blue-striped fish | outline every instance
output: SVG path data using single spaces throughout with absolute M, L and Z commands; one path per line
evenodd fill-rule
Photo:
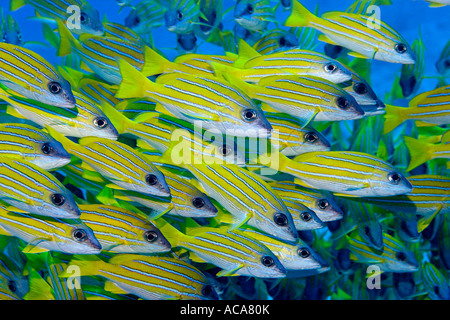
M 23 298 L 29 290 L 29 281 L 27 276 L 23 274 L 24 268 L 20 266 L 20 262 L 15 260 L 14 257 L 9 257 L 7 254 L 3 253 L 0 256 L 0 287 L 7 289 L 9 289 L 11 293 L 19 297 L 19 298 Z M 12 242 L 16 245 L 18 243 Z
M 173 247 L 181 247 L 190 251 L 190 259 L 197 262 L 205 262 L 213 264 L 223 269 L 216 276 L 231 276 L 238 275 L 251 276 L 261 278 L 277 278 L 285 276 L 285 269 L 273 252 L 256 240 L 247 236 L 245 231 L 236 230 L 230 231 L 228 226 L 210 227 L 200 227 L 186 226 L 186 234 L 182 233 L 166 221 L 157 220 L 158 227 L 167 236 Z
M 308 208 L 315 212 L 321 221 L 326 222 L 343 219 L 344 213 L 340 207 L 336 202 L 333 196 L 320 191 L 306 188 L 289 181 L 278 181 L 276 182 L 269 182 L 269 185 L 280 195 L 288 207 L 290 205 L 285 201 L 293 202 L 297 202 L 304 205 Z
M 118 253 L 140 253 L 144 254 L 170 251 L 171 245 L 157 227 L 152 223 L 139 214 L 129 210 L 114 206 L 90 204 L 92 205 L 79 205 L 81 213 L 80 220 L 92 229 L 103 250 Z
M 317 215 L 315 212 L 303 204 L 297 201 L 291 200 L 287 198 L 282 198 L 284 203 L 291 214 L 297 231 L 311 230 L 323 228 L 325 224 Z
M 207 41 L 208 41 L 210 37 L 222 27 L 223 4 L 223 0 L 201 0 L 198 2 L 199 8 L 201 13 L 199 17 L 199 24 L 194 25 L 194 34 Z
M 78 144 L 51 129 L 51 135 L 59 140 L 68 152 L 76 156 L 91 167 L 92 171 L 96 171 L 113 183 L 107 186 L 118 189 L 123 189 L 162 196 L 170 196 L 170 190 L 166 182 L 162 173 L 151 163 L 146 160 L 144 156 L 126 144 L 106 139 L 102 139 L 94 137 L 86 137 L 79 140 Z
M 140 37 L 140 35 L 128 27 L 118 23 L 108 22 L 104 23 L 103 23 L 105 30 L 104 36 L 109 38 L 112 37 L 119 39 L 123 41 L 127 41 L 131 42 L 140 43 L 144 46 L 145 44 L 144 40 Z
M 125 19 L 125 26 L 126 26 L 135 32 L 140 35 L 149 34 L 152 30 L 157 28 L 163 25 L 163 21 L 164 15 L 167 9 L 163 6 L 156 0 L 144 0 L 136 4 L 136 5 L 127 16 Z
M 320 269 L 324 272 L 327 268 L 329 270 L 330 266 L 326 260 L 322 257 L 312 248 L 310 246 L 300 239 L 294 244 L 281 241 L 270 235 L 246 226 L 243 229 L 245 235 L 253 238 L 267 247 L 268 249 L 274 253 L 286 270 L 286 277 L 293 275 L 297 277 L 301 275 L 303 271 L 308 271 Z
M 418 263 L 413 253 L 402 243 L 396 238 L 386 233 L 383 233 L 383 250 L 379 250 L 375 249 L 357 234 L 352 234 L 342 241 L 341 245 L 345 242 L 347 247 L 351 252 L 350 258 L 358 263 L 371 264 L 378 266 L 382 272 L 413 272 L 418 271 L 419 267 Z
M 168 31 L 173 32 L 179 34 L 184 34 L 192 32 L 194 25 L 199 22 L 200 13 L 200 9 L 197 1 L 193 0 L 175 0 L 170 2 L 170 4 L 165 13 L 164 16 L 165 25 Z
M 230 228 L 234 229 L 246 223 L 251 226 L 271 234 L 281 239 L 288 241 L 294 241 L 298 238 L 296 229 L 291 215 L 286 206 L 278 194 L 264 181 L 256 175 L 251 172 L 231 164 L 229 165 L 188 165 L 186 167 L 201 183 L 207 194 L 218 202 L 234 216 L 235 221 Z
M 168 61 L 161 61 L 161 69 L 159 73 L 178 72 L 182 72 L 196 74 L 205 74 L 214 75 L 214 72 L 209 62 L 213 61 L 219 63 L 231 66 L 237 58 L 237 56 L 228 52 L 226 55 L 215 55 L 207 54 L 189 53 L 187 54 L 182 54 L 175 58 L 173 64 Z
M 88 33 L 98 35 L 102 35 L 104 30 L 100 18 L 99 12 L 89 4 L 89 2 L 85 0 L 15 0 L 10 0 L 10 10 L 14 11 L 26 5 L 31 5 L 44 19 L 49 18 L 53 20 L 60 20 L 65 22 L 75 33 L 79 34 Z
M 212 76 L 196 76 L 188 74 L 175 73 L 159 76 L 155 83 L 148 79 L 140 72 L 125 61 L 121 59 L 120 64 L 123 80 L 115 97 L 122 98 L 148 97 L 162 105 L 164 111 L 169 112 L 179 118 L 202 127 L 206 130 L 210 129 L 239 136 L 256 136 L 272 129 L 269 122 L 265 118 L 261 109 L 247 96 L 226 81 Z
M 285 51 L 299 47 L 299 41 L 296 36 L 292 33 L 288 31 L 281 29 L 277 28 L 275 29 L 269 30 L 263 34 L 259 40 L 252 47 L 259 53 L 263 55 L 271 54 L 276 52 Z
M 294 76 L 272 76 L 261 79 L 257 85 L 248 83 L 242 80 L 228 75 L 223 75 L 226 79 L 239 88 L 251 98 L 261 101 L 277 111 L 288 114 L 306 122 L 313 121 L 337 121 L 358 119 L 364 116 L 364 112 L 353 97 L 335 84 L 326 80 L 314 77 Z
M 64 166 L 70 162 L 70 156 L 60 143 L 54 139 L 46 132 L 30 125 L 24 124 L 6 124 L 0 124 L 0 156 L 19 159 L 33 163 L 43 169 L 48 170 Z
M 121 80 L 121 75 L 119 69 L 118 62 L 122 58 L 143 72 L 147 76 L 152 75 L 146 70 L 153 67 L 153 61 L 147 57 L 152 50 L 148 47 L 143 45 L 139 42 L 133 42 L 112 37 L 98 36 L 85 34 L 76 39 L 63 23 L 58 22 L 58 28 L 61 38 L 60 44 L 58 52 L 58 56 L 65 56 L 71 53 L 75 53 L 82 60 L 84 64 L 98 76 L 107 82 L 113 84 L 120 84 Z
M 450 99 L 450 86 L 445 86 L 421 93 L 409 101 L 409 107 L 405 108 L 391 105 L 386 105 L 385 123 L 383 132 L 385 135 L 407 120 L 414 120 L 419 125 L 444 125 L 450 123 L 450 115 L 449 111 Z
M 17 237 L 27 243 L 24 252 L 31 253 L 36 253 L 48 251 L 58 251 L 71 254 L 98 254 L 101 250 L 101 246 L 91 229 L 78 220 L 72 219 L 45 218 L 39 218 L 32 215 L 10 211 L 0 208 L 0 229 L 4 230 L 3 234 Z
M 411 183 L 399 172 L 390 164 L 377 157 L 365 153 L 340 151 L 329 151 L 327 152 L 312 152 L 300 155 L 291 160 L 287 158 L 281 160 L 278 169 L 282 172 L 288 173 L 297 178 L 296 182 L 306 187 L 320 189 L 342 194 L 357 196 L 390 196 L 404 194 L 410 192 L 412 189 Z
M 442 140 L 438 143 L 430 143 L 424 142 L 418 139 L 414 139 L 413 137 L 405 136 L 404 141 L 409 151 L 411 159 L 406 171 L 412 170 L 422 164 L 433 159 L 450 159 L 450 131 L 442 136 Z
M 1 65 L 0 70 L 0 83 L 12 91 L 21 95 L 27 98 L 35 100 L 61 108 L 74 108 L 76 101 L 73 95 L 69 82 L 61 76 L 57 70 L 48 62 L 44 58 L 32 51 L 12 44 L 0 42 L 0 61 Z
M 428 293 L 428 297 L 433 300 L 450 300 L 450 288 L 446 276 L 433 264 L 429 262 L 425 262 L 422 266 L 422 278 L 424 286 Z
M 214 70 L 218 69 L 223 74 L 230 74 L 248 82 L 257 83 L 264 77 L 279 75 L 291 75 L 314 76 L 320 78 L 325 79 L 334 83 L 339 83 L 347 81 L 351 79 L 351 72 L 343 64 L 320 53 L 310 50 L 294 49 L 266 55 L 261 55 L 246 43 L 242 39 L 239 43 L 239 56 L 234 63 L 233 67 L 212 63 Z
M 84 260 L 71 260 L 70 265 L 76 265 L 80 267 L 81 272 L 81 276 L 99 276 L 106 279 L 104 290 L 115 293 L 122 294 L 132 294 L 146 300 L 163 300 L 167 299 L 174 300 L 197 300 L 218 299 L 217 294 L 204 275 L 195 267 L 179 259 L 155 256 L 151 256 L 131 254 L 119 254 L 114 256 L 105 262 L 97 258 L 93 258 Z M 65 272 L 59 276 L 69 277 L 73 274 Z
M 72 195 L 54 176 L 33 164 L 4 157 L 0 157 L 0 164 L 0 199 L 19 210 L 43 216 L 66 218 L 70 218 L 79 217 L 80 212 L 74 200 Z
M 285 26 L 293 27 L 298 26 L 302 27 L 309 26 L 319 31 L 324 34 L 319 36 L 319 40 L 336 45 L 340 45 L 354 52 L 357 57 L 365 58 L 369 58 L 395 63 L 410 64 L 414 64 L 416 60 L 415 54 L 406 41 L 399 33 L 382 21 L 377 21 L 377 28 L 373 27 L 374 22 L 369 21 L 370 17 L 366 15 L 342 12 L 328 12 L 319 17 L 309 12 L 298 0 L 294 1 L 290 15 L 284 23 Z
M 246 0 L 238 0 L 234 8 L 234 20 L 240 25 L 246 29 L 252 31 L 260 31 L 264 30 L 270 21 L 275 21 L 274 7 L 272 7 L 269 0 L 258 0 L 254 1 Z
M 271 135 L 272 146 L 279 146 L 279 151 L 286 156 L 295 156 L 304 153 L 315 151 L 328 151 L 330 148 L 330 143 L 326 138 L 326 137 L 309 125 L 304 126 L 298 118 L 286 114 L 267 112 L 265 112 L 266 118 L 272 126 L 274 132 L 277 132 L 277 136 Z
M 49 127 L 65 135 L 73 137 L 85 137 L 92 136 L 115 140 L 119 137 L 117 131 L 103 112 L 97 105 L 79 93 L 74 92 L 77 99 L 76 107 L 71 109 L 58 108 L 29 99 L 10 94 L 0 88 L 0 98 L 12 106 L 8 106 L 7 112 L 15 117 L 28 119 L 43 127 Z
M 8 43 L 19 46 L 22 45 L 22 34 L 18 24 L 10 14 L 4 15 L 2 8 L 0 16 L 2 20 L 0 27 L 0 42 Z

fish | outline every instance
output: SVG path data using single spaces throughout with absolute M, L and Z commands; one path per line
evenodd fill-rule
M 43 17 L 38 17 L 45 22 L 46 18 L 55 21 L 60 20 L 62 21 L 77 34 L 81 34 L 85 33 L 102 36 L 104 31 L 98 10 L 91 6 L 89 2 L 85 0 L 70 0 L 66 1 L 60 0 L 57 1 L 41 0 L 36 1 L 32 0 L 12 0 L 10 3 L 10 11 L 15 11 L 26 5 L 30 5 Z
M 324 190 L 336 193 L 359 197 L 364 196 L 376 196 L 374 197 L 406 194 L 412 191 L 412 186 L 406 177 L 390 164 L 377 157 L 365 153 L 344 151 L 330 151 L 326 152 L 311 152 L 297 156 L 291 160 L 287 158 L 281 160 L 278 166 L 279 171 L 291 174 L 298 179 L 294 181 L 306 187 Z
M 437 144 L 427 143 L 411 137 L 405 135 L 404 140 L 406 145 L 409 151 L 411 158 L 409 165 L 406 171 L 410 171 L 422 164 L 433 159 L 446 159 L 450 158 L 450 131 L 448 131 L 442 138 L 441 142 Z
M 450 1 L 448 0 L 424 0 L 428 2 L 430 7 L 433 8 L 441 7 L 445 6 L 450 5 Z
M 261 79 L 257 85 L 251 84 L 226 74 L 224 77 L 233 84 L 238 87 L 251 98 L 261 101 L 264 105 L 262 107 L 264 111 L 266 104 L 278 112 L 285 113 L 295 117 L 307 123 L 311 121 L 338 121 L 358 119 L 364 117 L 364 112 L 353 97 L 342 89 L 333 83 L 316 77 L 292 76 L 271 76 Z
M 163 175 L 153 164 L 148 162 L 141 154 L 126 144 L 116 141 L 94 137 L 86 137 L 81 139 L 76 143 L 67 138 L 63 135 L 53 130 L 49 129 L 52 136 L 62 143 L 65 149 L 71 154 L 75 155 L 88 165 L 91 171 L 96 171 L 111 182 L 108 186 L 114 189 L 123 189 L 162 196 L 170 196 L 170 190 Z
M 178 0 L 174 1 L 170 1 L 170 4 L 165 13 L 164 18 L 165 26 L 168 31 L 173 32 L 179 34 L 183 34 L 190 33 L 194 30 L 194 25 L 199 22 L 200 13 L 200 9 L 197 1 L 191 0 Z
M 148 97 L 162 105 L 165 109 L 178 118 L 195 124 L 207 130 L 209 129 L 238 136 L 257 136 L 271 131 L 270 123 L 266 120 L 263 113 L 254 102 L 237 88 L 218 78 L 210 76 L 197 76 L 186 74 L 165 74 L 157 78 L 156 82 L 151 81 L 125 61 L 120 60 L 120 67 L 123 79 L 116 94 L 118 98 Z M 139 85 L 135 86 L 137 81 Z
M 419 265 L 413 253 L 407 249 L 405 245 L 401 243 L 398 239 L 386 233 L 383 233 L 383 250 L 379 251 L 373 248 L 369 245 L 358 234 L 352 234 L 346 238 L 343 242 L 347 241 L 348 245 L 348 248 L 351 252 L 350 259 L 359 263 L 372 264 L 378 266 L 382 272 L 396 272 L 400 273 L 409 272 L 415 272 L 419 270 Z M 343 245 L 340 243 L 339 247 Z
M 65 56 L 74 52 L 81 59 L 86 66 L 105 81 L 112 84 L 118 85 L 122 82 L 121 74 L 119 69 L 118 60 L 123 59 L 125 60 L 143 72 L 147 76 L 151 75 L 146 69 L 152 68 L 153 62 L 148 56 L 151 49 L 146 46 L 143 47 L 141 43 L 122 40 L 115 37 L 108 37 L 85 34 L 76 39 L 68 28 L 60 22 L 58 22 L 58 28 L 61 39 L 58 51 L 58 56 Z
M 222 21 L 223 13 L 223 0 L 202 0 L 198 1 L 199 9 L 201 13 L 199 17 L 199 23 L 194 25 L 194 33 L 202 39 L 208 41 L 209 38 L 214 35 L 215 32 L 223 27 Z
M 251 31 L 258 32 L 263 30 L 267 27 L 268 23 L 275 20 L 274 9 L 271 5 L 269 0 L 258 0 L 254 1 L 244 0 L 238 0 L 234 7 L 234 21 L 246 29 Z
M 218 296 L 213 287 L 209 283 L 205 275 L 199 270 L 190 264 L 179 259 L 166 257 L 139 255 L 141 254 L 116 254 L 106 262 L 98 258 L 84 259 L 72 259 L 69 264 L 79 266 L 81 272 L 81 276 L 99 276 L 107 280 L 104 287 L 106 291 L 119 294 L 133 294 L 144 300 L 217 300 Z M 65 277 L 73 275 L 66 271 L 59 275 Z
M 20 29 L 18 24 L 10 14 L 7 14 L 5 18 L 3 11 L 3 9 L 1 13 L 2 22 L 0 26 L 0 42 L 10 43 L 17 46 L 21 46 L 23 44 L 23 40 L 22 33 Z
M 385 120 L 383 134 L 389 133 L 405 121 L 408 120 L 413 120 L 420 125 L 443 125 L 448 124 L 450 118 L 448 112 L 448 106 L 450 102 L 448 98 L 450 94 L 450 86 L 444 86 L 428 91 L 424 92 L 416 96 L 409 101 L 409 107 L 403 107 L 386 105 L 386 113 L 384 116 Z
M 306 188 L 289 181 L 275 181 L 268 184 L 282 197 L 283 201 L 296 202 L 304 205 L 315 213 L 321 221 L 326 222 L 334 221 L 342 219 L 344 217 L 344 213 L 332 195 L 318 190 Z
M 65 166 L 70 162 L 70 156 L 60 143 L 54 139 L 47 133 L 42 130 L 27 124 L 0 124 L 0 156 L 13 158 L 32 163 L 45 170 L 49 170 Z
M 432 300 L 450 300 L 450 288 L 446 276 L 433 264 L 429 262 L 425 262 L 422 266 L 422 278 L 425 289 L 427 290 L 428 296 Z
M 297 243 L 293 244 L 282 241 L 268 234 L 259 231 L 246 225 L 243 229 L 245 234 L 253 238 L 261 243 L 274 253 L 286 270 L 286 276 L 288 277 L 292 274 L 299 276 L 302 271 L 306 271 L 320 269 L 329 269 L 330 267 L 329 263 L 312 248 L 300 239 Z
M 244 224 L 247 224 L 261 230 L 287 241 L 295 241 L 298 237 L 292 216 L 279 195 L 264 181 L 256 175 L 236 165 L 231 164 L 223 165 L 214 164 L 210 165 L 189 165 L 185 166 L 196 178 L 209 196 L 215 200 L 233 215 L 234 220 L 229 229 L 234 230 Z M 225 185 L 230 186 L 230 188 L 224 188 Z
M 284 277 L 286 272 L 283 266 L 273 252 L 259 242 L 247 236 L 245 231 L 236 230 L 230 231 L 228 226 L 218 227 L 195 227 L 189 226 L 187 221 L 185 234 L 176 229 L 167 222 L 158 220 L 160 230 L 167 235 L 174 247 L 181 247 L 190 251 L 190 259 L 196 261 L 201 261 L 213 264 L 223 269 L 216 276 L 232 276 L 236 275 L 251 276 L 261 278 L 275 278 Z
M 272 125 L 273 131 L 278 133 L 278 137 L 272 134 L 271 139 L 273 146 L 279 146 L 279 151 L 286 156 L 295 156 L 304 153 L 315 151 L 329 151 L 331 146 L 330 143 L 325 136 L 310 125 L 304 126 L 298 118 L 290 115 L 281 113 L 265 112 L 265 116 L 268 121 Z
M 62 77 L 54 67 L 40 55 L 32 51 L 13 44 L 0 42 L 0 48 L 1 56 L 0 61 L 2 66 L 0 69 L 0 84 L 12 91 L 29 99 L 31 99 L 57 107 L 62 108 L 74 108 L 76 101 L 68 81 Z
M 282 29 L 279 28 L 266 31 L 261 37 L 253 46 L 256 51 L 262 55 L 270 54 L 282 51 L 286 51 L 291 49 L 298 48 L 300 44 L 296 36 L 292 33 Z
M 104 205 L 88 204 L 79 206 L 81 213 L 80 220 L 92 229 L 101 246 L 104 251 L 119 253 L 136 253 L 143 254 L 169 252 L 172 246 L 157 227 L 143 216 L 130 210 L 110 205 Z
M 284 203 L 291 214 L 297 231 L 309 230 L 313 230 L 318 229 L 325 227 L 325 223 L 319 218 L 315 212 L 307 207 L 303 204 L 299 202 L 294 201 L 287 198 L 282 198 Z
M 416 63 L 416 57 L 414 52 L 404 38 L 395 30 L 381 20 L 377 20 L 377 28 L 370 26 L 375 22 L 369 21 L 370 17 L 365 15 L 337 11 L 331 12 L 327 12 L 320 17 L 313 14 L 309 11 L 298 1 L 294 1 L 290 15 L 284 23 L 285 26 L 292 27 L 303 27 L 307 26 L 316 29 L 322 33 L 319 40 L 336 45 L 340 45 L 354 52 L 352 54 L 360 58 L 379 60 L 392 63 L 411 64 Z
M 75 219 L 67 220 L 62 220 L 58 218 L 53 218 L 47 217 L 43 219 L 29 214 L 10 211 L 0 208 L 0 231 L 4 234 L 17 237 L 28 244 L 23 250 L 28 253 L 38 253 L 48 251 L 55 251 L 73 254 L 87 255 L 100 253 L 101 246 L 91 229 L 80 221 Z
M 403 96 L 407 98 L 413 96 L 417 92 L 420 87 L 425 69 L 424 53 L 425 49 L 423 40 L 421 36 L 412 43 L 412 49 L 415 53 L 417 60 L 414 65 L 402 65 L 400 78 L 399 80 L 399 84 L 401 88 Z
M 140 43 L 143 47 L 145 46 L 145 42 L 138 33 L 124 25 L 120 24 L 121 23 L 105 22 L 107 23 L 103 23 L 103 24 L 105 31 L 104 36 L 108 38 L 113 37 L 114 37 L 123 41 L 127 41 L 136 43 Z
M 67 136 L 80 138 L 92 136 L 102 138 L 116 140 L 118 137 L 118 133 L 115 127 L 111 123 L 100 107 L 81 94 L 74 93 L 77 98 L 76 108 L 70 109 L 66 109 L 54 107 L 34 100 L 21 97 L 16 95 L 12 95 L 4 90 L 0 86 L 0 97 L 9 104 L 7 112 L 18 118 L 24 118 L 33 122 L 42 127 L 49 127 Z
M 31 163 L 5 157 L 0 157 L 0 165 L 2 168 L 0 178 L 0 199 L 16 209 L 15 210 L 27 212 L 41 216 L 60 218 L 76 218 L 80 216 L 80 211 L 71 193 L 50 173 Z
M 444 47 L 438 60 L 436 61 L 435 66 L 440 75 L 447 77 L 450 75 L 450 40 L 449 40 Z
M 8 290 L 13 295 L 17 296 L 18 298 L 22 299 L 30 289 L 29 286 L 29 281 L 27 276 L 22 274 L 24 270 L 24 266 L 20 266 L 20 263 L 13 258 L 15 257 L 10 257 L 6 254 L 0 254 L 0 287 Z
M 214 75 L 214 71 L 211 66 L 209 62 L 213 61 L 231 66 L 237 58 L 237 56 L 229 53 L 225 55 L 197 54 L 199 53 L 188 53 L 177 56 L 172 64 L 169 60 L 164 61 L 160 61 L 161 67 L 162 67 L 157 73 L 182 72 L 194 74 L 205 74 Z
M 155 29 L 163 25 L 163 19 L 167 8 L 159 3 L 159 1 L 153 0 L 147 0 L 138 2 L 136 5 L 130 12 L 126 17 L 124 22 L 125 26 L 129 28 L 138 34 L 143 35 L 151 33 L 153 29 Z

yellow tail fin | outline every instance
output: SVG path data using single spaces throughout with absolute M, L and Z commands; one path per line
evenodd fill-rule
M 308 10 L 297 0 L 292 3 L 292 8 L 291 13 L 284 23 L 285 26 L 290 27 L 304 27 L 308 26 L 311 20 L 317 19 L 317 17 Z
M 405 135 L 404 140 L 406 145 L 410 153 L 411 159 L 408 167 L 406 171 L 409 171 L 430 160 L 433 158 L 433 151 L 432 144 L 426 143 Z
M 75 45 L 76 48 L 79 44 L 78 41 L 73 35 L 71 32 L 62 21 L 58 20 L 58 28 L 61 40 L 60 39 L 60 43 L 57 54 L 59 56 L 64 56 L 68 55 L 72 53 L 72 49 Z
M 135 98 L 140 97 L 144 97 L 146 93 L 146 89 L 150 87 L 157 87 L 157 85 L 152 82 L 148 79 L 141 72 L 137 70 L 130 64 L 124 60 L 120 60 L 119 63 L 120 72 L 122 76 L 122 81 L 117 91 L 115 96 L 120 99 Z
M 402 123 L 403 123 L 404 120 L 402 116 L 402 109 L 406 109 L 407 108 L 398 107 L 390 105 L 386 105 L 386 109 L 385 107 L 386 112 L 384 116 L 385 119 L 383 131 L 383 134 L 386 134 L 390 132 Z
M 168 60 L 146 45 L 144 53 L 145 55 L 144 61 L 145 60 L 143 68 L 141 70 L 142 74 L 147 77 L 158 74 L 167 73 L 172 62 Z

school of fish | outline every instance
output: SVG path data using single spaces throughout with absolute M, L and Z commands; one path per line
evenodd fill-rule
M 386 22 L 374 19 L 372 7 L 388 10 L 395 0 L 356 0 L 348 9 L 320 13 L 306 9 L 306 1 L 237 0 L 232 2 L 219 0 L 116 0 L 109 4 L 128 13 L 123 21 L 109 21 L 86 0 L 8 0 L 1 3 L 0 47 L 0 300 L 243 300 L 354 300 L 379 299 L 450 300 L 450 38 L 435 66 L 436 89 L 425 91 L 421 88 L 427 52 L 420 35 L 410 43 Z M 19 23 L 13 17 L 20 16 L 23 7 L 34 10 L 45 44 L 62 63 L 51 63 L 38 53 L 41 47 L 32 39 L 23 39 Z M 392 91 L 380 98 L 370 80 L 373 60 L 402 69 L 391 73 Z M 153 39 L 158 27 L 176 35 L 176 58 L 169 58 Z M 449 0 L 426 0 L 436 13 L 450 4 Z M 222 49 L 223 54 L 211 54 L 201 48 L 206 44 Z M 400 98 L 409 106 L 395 105 Z

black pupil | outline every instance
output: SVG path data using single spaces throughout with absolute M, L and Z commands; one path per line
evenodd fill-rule
M 154 242 L 158 237 L 158 235 L 153 231 L 147 231 L 145 235 L 145 239 L 149 242 Z
M 346 98 L 342 97 L 340 97 L 339 99 L 338 97 L 337 103 L 339 108 L 344 109 L 348 108 L 349 104 L 349 102 Z
M 318 202 L 319 208 L 324 209 L 328 206 L 328 202 L 325 200 L 319 200 L 319 204 Z
M 61 87 L 58 83 L 54 82 L 53 82 L 49 84 L 49 88 L 51 93 L 56 94 L 57 94 L 61 91 Z
M 403 44 L 398 44 L 397 46 L 397 50 L 399 53 L 403 53 L 406 52 L 406 46 Z
M 252 14 L 253 12 L 253 7 L 250 3 L 247 7 L 247 10 L 248 14 Z
M 244 116 L 246 120 L 252 120 L 256 117 L 256 113 L 252 110 L 247 110 L 246 112 L 245 110 Z
M 12 281 L 12 280 L 8 282 L 8 287 L 12 292 L 16 292 L 17 288 L 17 287 L 14 281 Z
M 365 226 L 364 229 L 364 233 L 369 236 L 370 234 L 370 228 L 367 226 Z
M 193 201 L 193 205 L 197 208 L 202 208 L 205 204 L 204 200 L 200 198 L 195 198 Z
M 450 60 L 446 60 L 444 61 L 444 65 L 447 69 L 448 68 L 450 67 Z
M 155 175 L 151 174 L 150 174 L 146 176 L 146 182 L 150 185 L 155 185 L 158 181 L 157 177 Z
M 75 239 L 80 241 L 84 239 L 86 236 L 86 232 L 84 230 L 80 229 L 79 229 L 74 232 L 74 237 Z
M 204 286 L 202 290 L 202 294 L 205 296 L 209 296 L 212 292 L 213 290 L 211 286 L 209 285 L 205 285 L 207 286 Z
M 280 37 L 280 38 L 279 42 L 280 46 L 285 46 L 286 45 L 286 41 L 285 37 Z
M 286 226 L 288 222 L 287 216 L 281 213 L 277 213 L 279 214 L 275 214 L 274 220 L 277 225 L 280 226 Z
M 136 16 L 134 20 L 134 25 L 136 25 L 140 24 L 140 20 L 139 16 Z
M 95 123 L 98 127 L 102 128 L 106 126 L 107 123 L 105 119 L 101 118 L 97 118 L 95 121 Z
M 309 256 L 310 255 L 309 250 L 308 250 L 305 248 L 301 248 L 300 250 L 299 248 L 299 253 L 300 257 L 305 258 Z
M 225 145 L 224 145 L 222 149 L 223 156 L 224 154 L 225 156 L 229 154 L 230 149 Z
M 398 183 L 401 179 L 398 173 L 394 173 L 390 175 L 390 180 L 395 183 Z
M 307 133 L 306 136 L 306 140 L 311 143 L 316 141 L 317 140 L 317 136 L 313 133 Z
M 330 65 L 327 65 L 326 69 L 328 70 L 326 71 L 332 72 L 337 68 L 332 64 L 328 64 Z
M 406 259 L 406 254 L 403 252 L 398 252 L 396 255 L 397 259 L 401 261 L 405 261 Z
M 177 19 L 180 20 L 183 18 L 183 13 L 181 11 L 177 11 Z
M 367 89 L 366 85 L 365 85 L 361 83 L 356 83 L 354 86 L 354 91 L 358 94 L 363 94 L 367 93 Z
M 62 206 L 60 205 L 64 204 L 65 200 L 64 196 L 60 194 L 53 194 L 52 196 L 52 200 L 53 204 L 54 204 L 58 206 Z
M 262 262 L 264 266 L 269 267 L 273 266 L 274 262 L 274 261 L 271 257 L 265 256 L 262 258 Z
M 305 221 L 309 221 L 311 219 L 311 215 L 307 212 L 303 212 L 301 215 L 301 218 Z
M 85 13 L 81 13 L 80 18 L 80 22 L 82 23 L 86 23 L 87 21 L 87 17 Z
M 42 148 L 42 152 L 45 154 L 50 154 L 52 150 L 52 146 L 48 143 L 44 143 L 46 144 L 43 144 Z

